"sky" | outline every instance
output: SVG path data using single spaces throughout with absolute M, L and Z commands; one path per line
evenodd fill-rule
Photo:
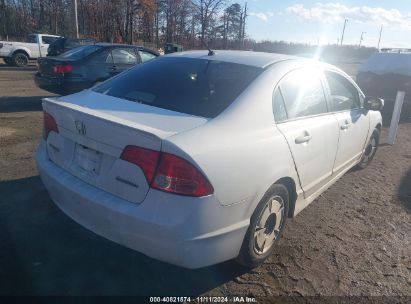
M 342 0 L 338 1 L 300 0 L 229 0 L 229 2 L 247 3 L 248 11 L 247 27 L 246 32 L 249 37 L 258 41 L 265 40 L 282 40 L 292 42 L 300 42 L 314 44 L 328 44 L 339 43 L 342 35 L 344 20 L 348 19 L 343 42 L 344 44 L 359 45 L 361 36 L 364 36 L 361 45 L 377 47 L 381 26 L 383 27 L 380 47 L 411 48 L 411 0 Z

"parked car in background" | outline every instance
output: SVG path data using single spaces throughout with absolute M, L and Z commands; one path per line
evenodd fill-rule
M 263 262 L 272 252 L 285 226 L 286 218 L 295 216 L 353 166 L 366 167 L 377 151 L 381 126 L 381 99 L 366 98 L 350 77 L 336 67 L 318 62 L 277 54 L 231 51 L 195 51 L 168 55 L 134 68 L 89 90 L 76 94 L 43 100 L 44 120 L 44 135 L 37 152 L 37 163 L 42 180 L 52 199 L 68 216 L 100 235 L 160 260 L 190 268 L 199 268 L 235 258 L 244 265 L 255 266 Z
M 27 38 L 27 42 L 22 42 L 0 41 L 0 59 L 2 57 L 6 64 L 10 65 L 14 65 L 20 67 L 24 66 L 28 64 L 29 59 L 36 59 L 47 55 L 47 49 L 51 43 L 52 43 L 61 36 L 50 35 L 46 34 L 30 34 Z
M 152 50 L 141 47 L 128 45 L 99 43 L 97 44 L 82 46 L 68 51 L 58 56 L 41 58 L 38 61 L 38 71 L 35 76 L 35 83 L 41 88 L 51 92 L 63 95 L 80 91 L 91 87 L 97 83 L 104 81 L 124 71 L 137 64 L 156 58 L 159 54 Z
M 96 43 L 97 41 L 94 39 L 88 38 L 84 38 L 76 39 L 74 38 L 60 37 L 50 44 L 48 48 L 47 56 L 57 56 L 71 49 L 85 45 L 91 45 Z
M 181 52 L 183 51 L 183 47 L 184 46 L 173 43 L 166 43 L 164 49 L 164 53 L 167 54 L 173 53 L 176 52 Z
M 411 49 L 382 49 L 381 52 L 373 54 L 369 59 L 360 66 L 356 80 L 360 87 L 368 95 L 382 97 L 385 101 L 385 105 L 382 111 L 383 118 L 385 123 L 389 123 L 391 119 L 393 112 L 396 95 L 398 91 L 405 91 L 405 98 L 402 110 L 401 117 L 401 121 L 408 120 L 411 116 Z

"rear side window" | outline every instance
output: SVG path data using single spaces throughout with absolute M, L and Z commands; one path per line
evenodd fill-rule
M 113 61 L 111 53 L 109 49 L 108 49 L 100 51 L 96 54 L 93 55 L 89 62 L 92 64 L 113 64 Z
M 274 94 L 273 99 L 273 108 L 275 120 L 277 123 L 280 122 L 287 120 L 287 114 L 285 106 L 285 103 L 281 93 L 280 88 L 277 88 L 277 89 Z
M 114 64 L 128 64 L 132 65 L 137 64 L 137 58 L 136 54 L 132 48 L 113 48 L 111 54 L 112 52 L 112 56 Z
M 331 98 L 331 104 L 333 111 L 344 111 L 361 108 L 360 107 L 359 91 L 344 77 L 336 73 L 330 72 L 325 72 L 326 77 L 330 92 Z
M 292 119 L 309 116 L 317 115 L 328 112 L 326 100 L 322 84 L 320 79 L 320 75 L 318 71 L 314 69 L 300 69 L 291 72 L 282 79 L 279 86 L 284 99 L 285 107 L 288 117 L 288 119 Z
M 28 43 L 37 43 L 37 36 L 35 35 L 28 35 L 27 40 Z
M 167 57 L 161 57 L 136 67 L 96 87 L 94 91 L 104 94 L 162 108 L 193 115 L 211 118 L 215 117 L 230 105 L 263 70 L 262 68 L 238 64 L 202 59 Z

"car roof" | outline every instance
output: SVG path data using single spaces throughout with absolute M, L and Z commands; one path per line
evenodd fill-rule
M 116 43 L 111 43 L 99 42 L 93 44 L 98 46 L 105 47 L 122 47 L 137 48 L 141 50 L 145 50 L 151 52 L 151 53 L 159 55 L 160 54 L 156 51 L 149 48 L 147 48 L 143 46 L 133 45 Z
M 100 46 L 104 47 L 108 47 L 117 46 L 124 47 L 128 47 L 143 48 L 140 46 L 127 44 L 115 43 L 98 42 L 94 44 Z
M 181 57 L 203 59 L 212 60 L 235 63 L 247 65 L 264 68 L 272 64 L 280 61 L 289 60 L 293 59 L 304 60 L 304 58 L 288 55 L 283 54 L 271 53 L 248 51 L 219 50 L 214 50 L 214 55 L 208 56 L 209 50 L 198 50 L 196 51 L 188 51 L 171 53 L 164 56 L 169 57 Z

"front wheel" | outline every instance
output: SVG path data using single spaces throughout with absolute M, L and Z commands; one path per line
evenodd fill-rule
M 266 193 L 255 210 L 251 218 L 250 225 L 245 236 L 237 261 L 241 264 L 247 267 L 255 267 L 263 263 L 272 253 L 276 244 L 280 238 L 285 226 L 289 205 L 289 194 L 287 189 L 284 185 L 278 184 L 274 184 Z
M 380 134 L 379 130 L 378 129 L 374 129 L 374 130 L 367 145 L 360 161 L 357 166 L 359 169 L 363 169 L 367 167 L 371 162 L 375 155 L 379 144 Z

